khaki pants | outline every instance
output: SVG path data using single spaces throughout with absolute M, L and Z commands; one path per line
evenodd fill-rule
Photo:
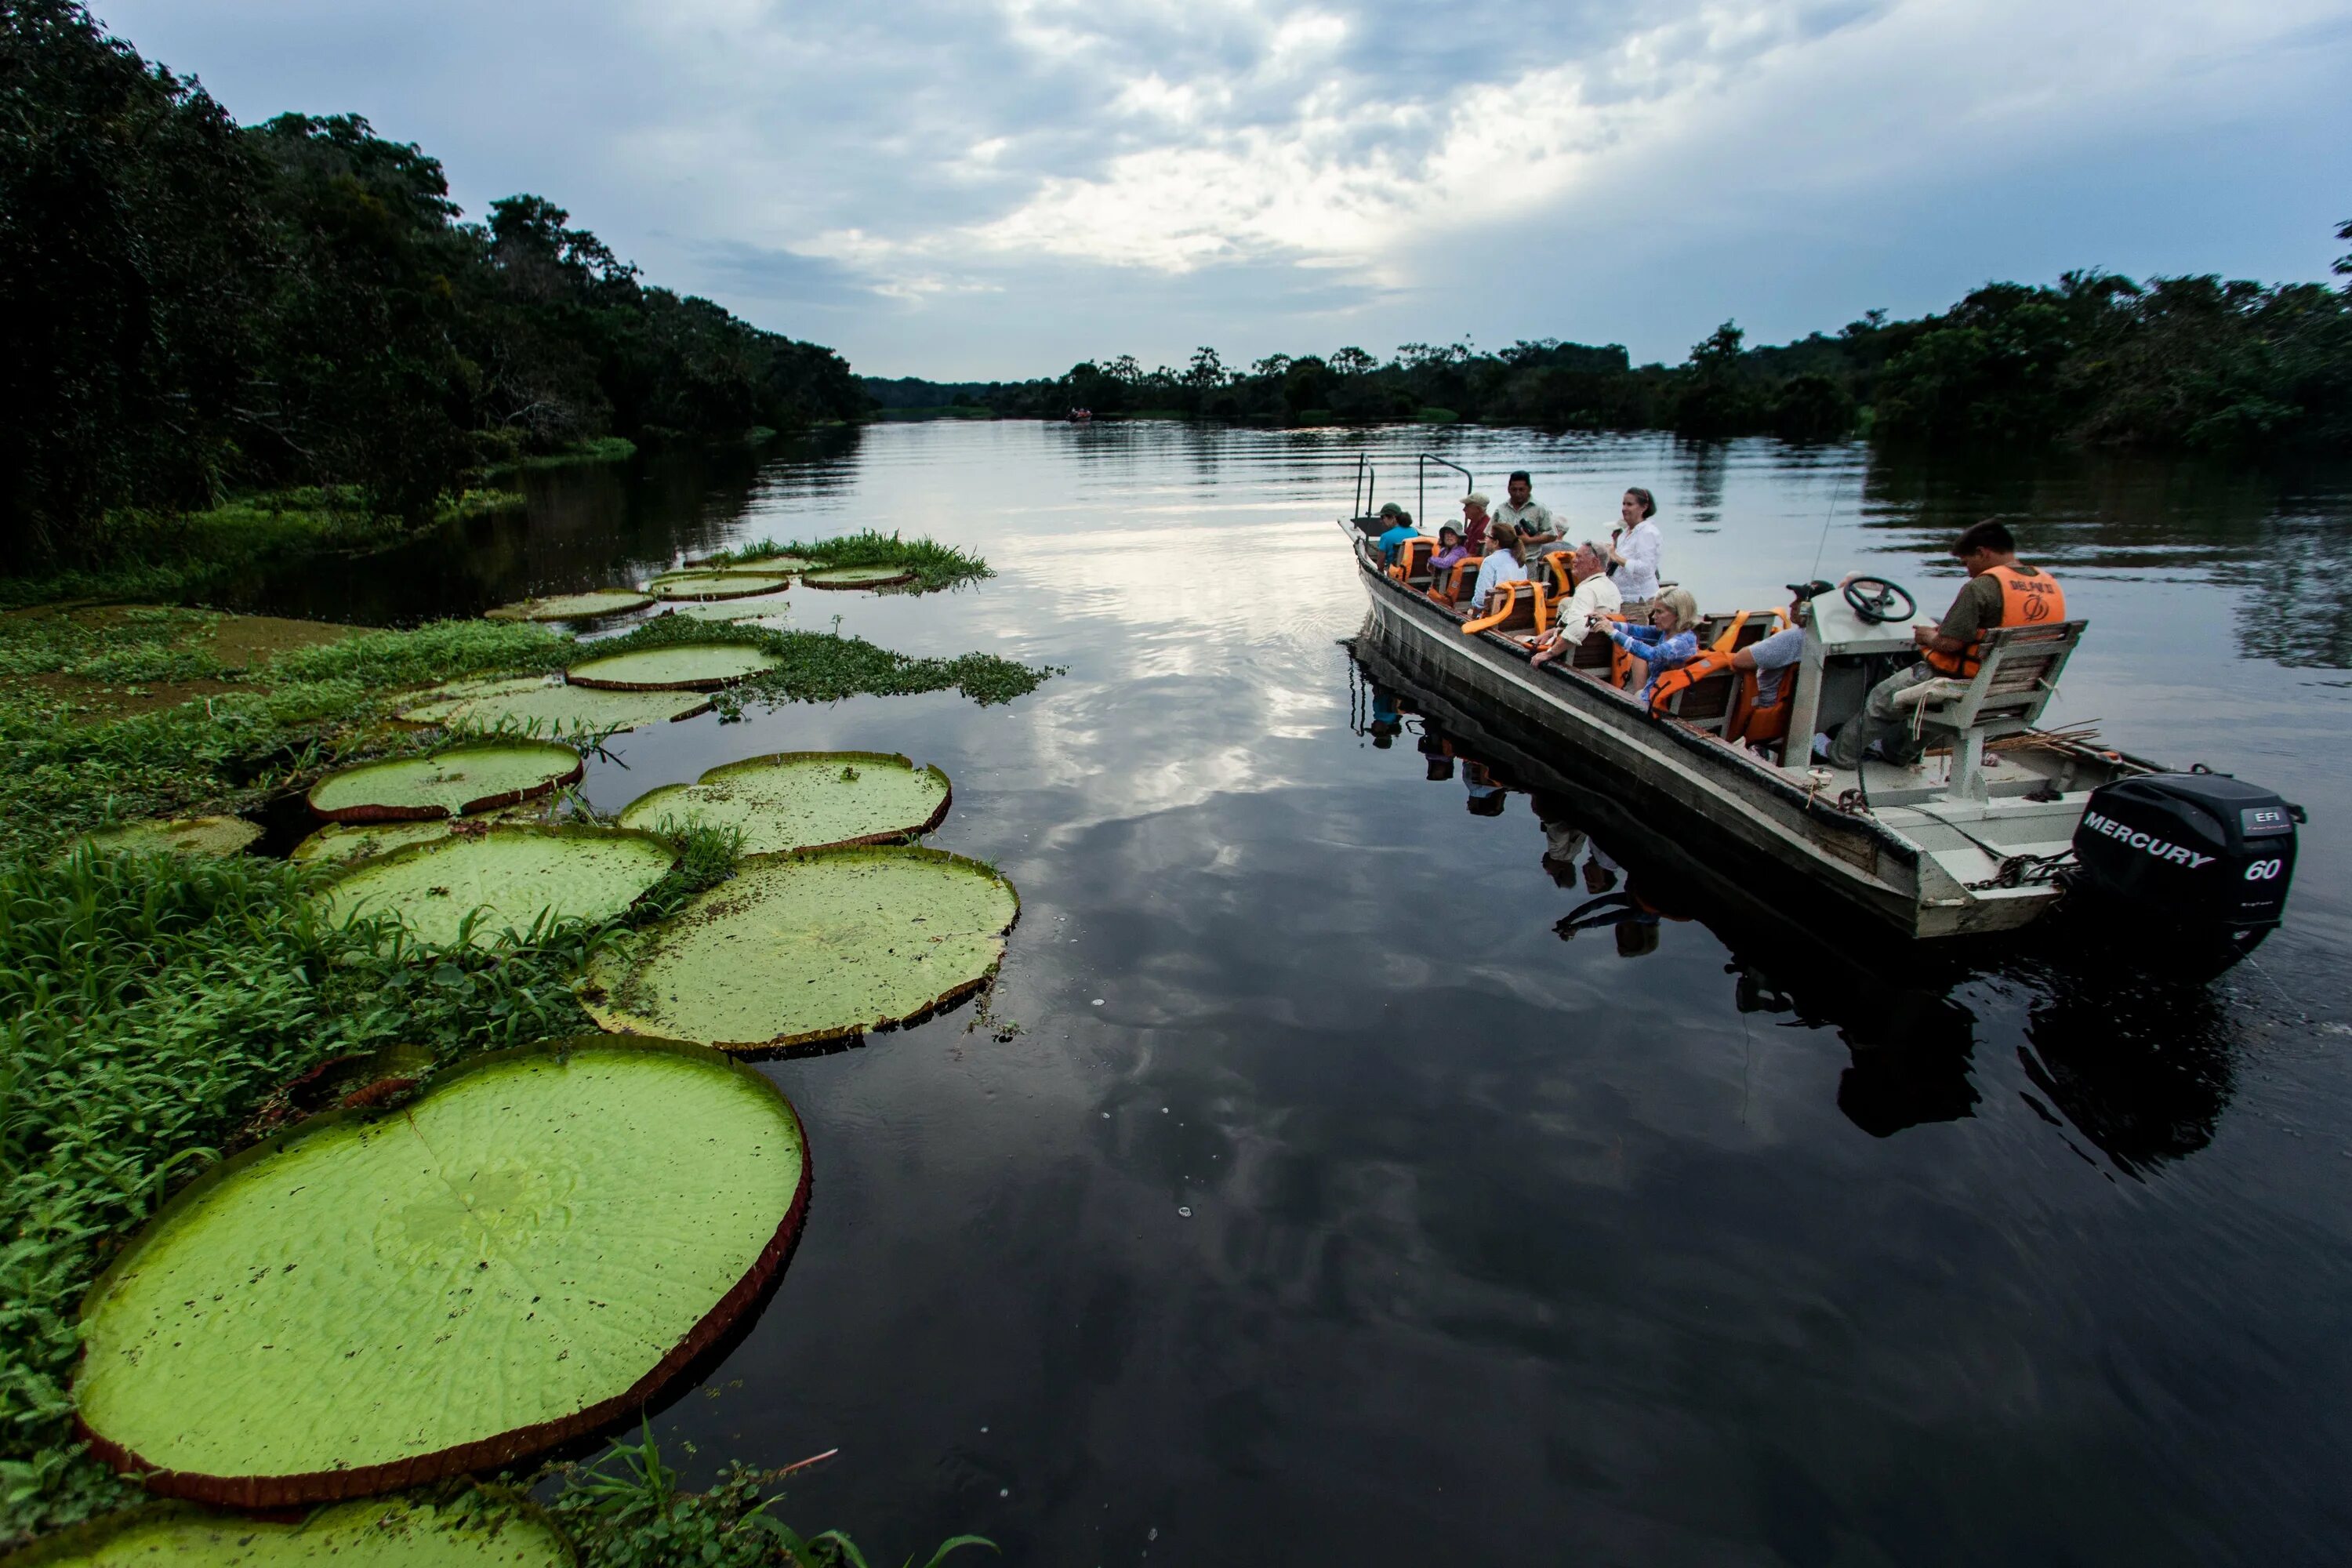
M 1924 750 L 1923 742 L 1911 733 L 1914 710 L 1898 710 L 1894 704 L 1895 697 L 1923 681 L 1937 678 L 1942 673 L 1923 659 L 1878 682 L 1869 690 L 1863 710 L 1841 727 L 1831 746 L 1830 760 L 1833 766 L 1858 770 L 1866 746 L 1874 740 L 1882 742 L 1882 752 L 1888 761 L 1903 766 L 1916 762 Z

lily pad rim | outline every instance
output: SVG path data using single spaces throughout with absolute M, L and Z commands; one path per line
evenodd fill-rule
M 295 1522 L 245 1517 L 180 1499 L 150 1500 L 132 1503 L 39 1536 L 0 1558 L 0 1568 L 48 1568 L 107 1548 L 121 1532 L 152 1523 L 168 1525 L 184 1518 L 192 1523 L 216 1523 L 226 1527 L 283 1524 L 289 1528 L 305 1524 L 327 1509 L 377 1500 L 388 1507 L 406 1503 L 442 1507 L 472 1491 L 509 1510 L 499 1529 L 518 1521 L 542 1527 L 555 1550 L 553 1560 L 568 1568 L 581 1568 L 578 1548 L 548 1509 L 517 1489 L 494 1480 L 471 1478 L 449 1488 L 385 1493 L 321 1504 Z
M 910 838 L 920 838 L 935 831 L 945 819 L 953 805 L 953 786 L 949 775 L 934 763 L 916 766 L 906 754 L 862 751 L 806 751 L 776 752 L 732 761 L 706 769 L 692 784 L 656 786 L 621 808 L 614 817 L 615 822 L 643 801 L 665 791 L 682 790 L 708 784 L 731 772 L 782 763 L 838 760 L 847 764 L 861 762 L 904 766 L 912 773 L 936 775 L 942 787 L 942 799 L 929 818 L 919 826 L 877 833 L 790 850 L 742 856 L 741 860 L 760 860 L 781 855 L 807 855 L 828 849 L 902 845 Z M 658 831 L 641 827 L 635 831 Z M 658 820 L 684 820 L 666 817 Z
M 645 591 L 655 600 L 666 603 L 726 601 L 788 591 L 792 584 L 792 573 L 721 570 L 688 570 L 662 574 L 648 580 Z M 712 590 L 673 594 L 662 592 L 665 583 L 674 585 L 682 578 L 741 579 L 735 586 L 720 585 Z
M 802 579 L 806 587 L 823 591 L 850 591 L 871 590 L 901 585 L 916 580 L 918 574 L 913 567 L 896 567 L 844 563 L 839 565 L 816 567 L 803 574 Z M 824 573 L 855 572 L 858 571 L 882 571 L 898 574 L 847 582 L 829 582 L 821 580 Z
M 568 821 L 558 823 L 486 823 L 478 833 L 452 829 L 439 837 L 400 846 L 343 862 L 318 890 L 320 899 L 331 894 L 334 889 L 362 871 L 378 872 L 398 860 L 443 853 L 455 843 L 484 840 L 509 833 L 545 837 L 595 839 L 630 838 L 646 841 L 668 854 L 670 863 L 662 876 L 676 868 L 679 852 L 675 837 L 646 829 Z M 623 914 L 635 908 L 660 880 L 658 877 L 625 906 Z M 350 917 L 362 921 L 389 917 L 388 910 Z
M 404 821 L 425 821 L 465 816 L 535 798 L 580 781 L 584 775 L 584 758 L 579 749 L 551 740 L 520 736 L 509 739 L 469 739 L 458 744 L 405 757 L 385 757 L 359 762 L 323 775 L 303 793 L 305 807 L 326 822 L 348 825 Z M 549 778 L 535 787 L 500 792 L 467 803 L 456 812 L 443 806 L 403 806 L 367 803 L 331 809 L 317 805 L 316 793 L 335 778 L 364 769 L 418 760 L 434 761 L 455 753 L 489 750 L 520 749 L 528 745 L 562 752 L 573 758 L 570 771 Z
M 579 749 L 633 729 L 650 728 L 655 721 L 614 729 L 582 721 L 540 729 L 538 721 L 522 721 L 517 728 L 511 715 L 502 716 L 495 725 L 476 728 L 441 719 L 415 719 L 407 716 L 432 702 L 489 700 L 486 693 L 462 699 L 449 696 L 446 687 L 473 682 L 484 685 L 527 681 L 556 688 L 570 683 L 561 669 L 529 675 L 459 677 L 397 694 L 396 700 L 406 705 L 383 721 L 395 730 L 409 732 L 441 731 L 454 737 L 453 744 L 471 745 L 530 741 L 546 741 Z M 657 722 L 680 722 L 705 715 L 712 710 L 709 700 Z M 646 690 L 678 690 L 691 694 L 692 689 L 658 688 Z M 583 689 L 640 689 L 603 688 L 583 684 Z M 578 646 L 593 649 L 600 644 L 591 641 Z
M 480 1053 L 425 1079 L 422 1095 L 397 1107 L 364 1106 L 320 1111 L 205 1168 L 152 1213 L 91 1285 L 77 1309 L 81 1322 L 166 1222 L 249 1166 L 341 1129 L 405 1114 L 426 1098 L 472 1076 L 519 1059 L 543 1058 L 565 1063 L 575 1053 L 603 1049 L 656 1052 L 723 1066 L 772 1096 L 795 1135 L 801 1152 L 799 1182 L 776 1230 L 741 1278 L 718 1299 L 685 1336 L 624 1392 L 565 1415 L 392 1462 L 285 1475 L 225 1476 L 163 1468 L 88 1426 L 76 1402 L 74 1430 L 94 1456 L 118 1472 L 137 1475 L 150 1492 L 163 1497 L 232 1508 L 271 1509 L 345 1501 L 409 1489 L 463 1474 L 497 1468 L 604 1429 L 646 1406 L 666 1385 L 726 1334 L 782 1272 L 799 1243 L 810 1197 L 813 1163 L 805 1125 L 782 1089 L 756 1068 L 721 1050 L 672 1038 L 600 1032 Z M 83 1367 L 76 1365 L 72 1386 L 79 1388 Z
M 534 595 L 495 607 L 483 613 L 483 619 L 525 624 L 584 623 L 606 619 L 646 608 L 656 602 L 655 596 L 635 588 L 611 587 Z M 581 614 L 553 615 L 531 613 L 531 608 L 555 600 L 584 598 L 599 595 L 609 595 L 632 600 Z
M 828 1027 L 758 1041 L 713 1043 L 709 1047 L 733 1058 L 753 1060 L 819 1047 L 846 1048 L 871 1034 L 887 1033 L 921 1024 L 989 987 L 1001 970 L 1004 954 L 1001 949 L 996 960 L 978 975 L 954 985 L 909 1012 L 892 1019 Z M 1022 908 L 1018 889 L 1003 872 L 986 860 L 922 845 L 850 845 L 830 847 L 742 856 L 738 862 L 737 879 L 749 868 L 773 863 L 857 858 L 907 858 L 950 862 L 979 869 L 1002 886 L 1012 898 L 1013 909 L 1003 928 L 991 934 L 1005 942 L 1019 922 Z M 584 969 L 573 987 L 583 1009 L 608 1037 L 652 1041 L 663 1037 L 639 1034 L 624 1023 L 607 1021 L 628 1016 L 606 1003 L 590 971 Z M 697 900 L 723 892 L 732 882 L 708 889 Z M 659 926 L 642 934 L 647 942 L 658 942 Z
M 710 691 L 746 681 L 782 667 L 782 658 L 756 641 L 721 641 L 710 642 L 680 642 L 594 655 L 563 670 L 564 682 L 593 689 L 632 691 L 677 690 L 688 691 Z M 773 661 L 764 668 L 722 677 L 656 682 L 621 681 L 594 677 L 581 679 L 574 671 L 597 663 L 631 658 L 636 655 L 674 652 L 695 648 L 747 649 Z

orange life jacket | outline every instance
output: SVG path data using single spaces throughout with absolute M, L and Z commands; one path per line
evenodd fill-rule
M 2001 590 L 2000 626 L 2056 623 L 2066 619 L 2064 592 L 2053 575 L 2043 570 L 2030 577 L 2009 566 L 1994 566 L 1987 573 L 1997 580 Z M 1978 643 L 1973 641 L 1961 653 L 1944 653 L 1930 649 L 1924 655 L 1927 662 L 1941 673 L 1964 679 L 1973 678 L 1981 667 Z
M 1651 712 L 1663 714 L 1672 700 L 1700 681 L 1731 668 L 1731 653 L 1708 650 L 1700 653 L 1682 665 L 1658 675 L 1653 684 L 1649 706 Z

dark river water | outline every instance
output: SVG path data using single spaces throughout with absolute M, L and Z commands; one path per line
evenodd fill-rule
M 968 1009 L 840 1054 L 767 1065 L 806 1120 L 816 1174 L 805 1239 L 760 1320 L 653 1427 L 698 1481 L 726 1456 L 772 1466 L 840 1448 L 790 1486 L 797 1528 L 846 1527 L 878 1562 L 971 1529 L 1023 1563 L 2299 1563 L 2343 1561 L 2352 1526 L 2352 1128 L 2347 1127 L 2352 921 L 2352 473 L 2247 474 L 2143 462 L 2059 461 L 2010 473 L 1874 460 L 1864 449 L 1484 431 L 1271 432 L 1003 424 L 884 426 L 749 456 L 530 476 L 529 511 L 261 591 L 267 608 L 392 624 L 613 582 L 729 542 L 891 527 L 978 549 L 997 575 L 971 590 L 916 599 L 792 591 L 787 622 L 921 653 L 982 649 L 1067 671 L 1010 708 L 982 710 L 950 693 L 699 720 L 621 737 L 584 785 L 600 808 L 739 756 L 813 747 L 900 750 L 952 775 L 956 805 L 935 841 L 1002 866 L 1024 903 L 992 1007 L 1021 1032 L 1001 1042 Z M 2204 984 L 2147 964 L 2080 963 L 2044 935 L 1958 955 L 1896 954 L 1676 884 L 1676 826 L 1622 799 L 1600 820 L 1444 731 L 1350 663 L 1366 602 L 1337 530 L 1360 452 L 1373 452 L 1381 496 L 1416 506 L 1412 455 L 1426 447 L 1472 468 L 1488 490 L 1520 466 L 1578 533 L 1603 533 L 1628 483 L 1657 491 L 1668 567 L 1709 606 L 1776 604 L 1787 581 L 1867 568 L 1940 609 L 1958 580 L 1938 552 L 1958 525 L 2000 511 L 2094 625 L 2053 714 L 2137 752 L 2238 772 L 2310 808 L 2288 926 L 2236 969 Z M 1664 919 L 1558 930 L 1631 879 Z

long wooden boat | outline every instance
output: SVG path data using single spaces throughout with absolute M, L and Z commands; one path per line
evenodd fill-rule
M 2084 624 L 2005 628 L 1987 636 L 1982 667 L 1974 681 L 1944 683 L 1922 714 L 1930 756 L 1917 768 L 1866 759 L 1858 770 L 1834 768 L 1793 740 L 1785 761 L 1743 741 L 1738 727 L 1739 676 L 1729 671 L 1693 686 L 1659 712 L 1612 681 L 1603 637 L 1597 657 L 1530 663 L 1548 601 L 1536 584 L 1518 592 L 1517 617 L 1473 623 L 1433 593 L 1434 581 L 1387 567 L 1371 538 L 1378 518 L 1342 519 L 1370 605 L 1365 644 L 1399 666 L 1535 731 L 1617 776 L 1648 821 L 1701 826 L 1747 853 L 1775 900 L 1829 900 L 1917 939 L 2013 930 L 2039 917 L 2058 899 L 2093 793 L 2124 780 L 2166 774 L 2157 763 L 2034 727 Z M 1806 629 L 1805 658 L 1794 670 L 1787 734 L 1806 739 L 1857 710 L 1872 680 L 1916 655 L 1912 616 L 1871 617 L 1832 594 L 1798 606 Z M 2274 796 L 2227 781 L 2248 799 L 2275 806 L 2245 813 L 2246 833 L 2279 832 L 2292 869 L 2292 828 Z M 1762 631 L 1783 610 L 1707 617 L 1701 641 Z M 2188 856 L 2146 833 L 2123 833 L 2145 851 Z

